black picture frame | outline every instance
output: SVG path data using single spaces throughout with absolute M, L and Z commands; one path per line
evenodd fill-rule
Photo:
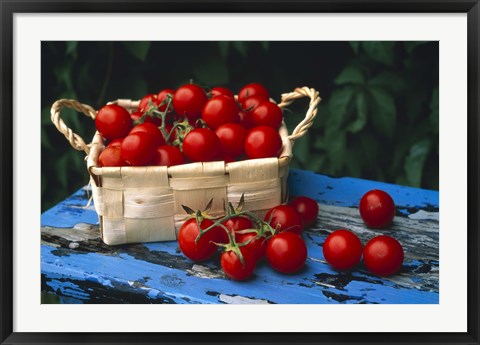
M 479 157 L 479 107 L 478 98 L 480 94 L 479 61 L 480 4 L 478 0 L 410 0 L 398 1 L 374 0 L 364 1 L 342 0 L 301 0 L 297 1 L 277 0 L 238 0 L 226 1 L 208 0 L 198 1 L 158 0 L 142 1 L 126 0 L 120 1 L 98 0 L 72 1 L 42 0 L 34 1 L 0 0 L 1 22 L 2 35 L 0 45 L 1 80 L 0 101 L 2 114 L 0 130 L 1 148 L 0 192 L 1 198 L 0 216 L 2 227 L 0 233 L 1 276 L 0 289 L 0 339 L 2 344 L 53 344 L 57 343 L 94 344 L 118 343 L 125 344 L 231 343 L 244 344 L 288 343 L 295 344 L 311 343 L 360 344 L 382 343 L 411 344 L 479 344 L 479 235 L 479 220 L 478 203 L 480 180 L 478 165 Z M 334 13 L 348 12 L 353 13 L 466 13 L 468 22 L 468 211 L 468 299 L 467 332 L 463 333 L 246 333 L 223 334 L 219 333 L 13 333 L 13 211 L 13 182 L 15 177 L 13 169 L 13 20 L 14 13 L 34 13 L 64 13 L 95 12 L 104 13 L 177 12 L 220 13 L 224 12 L 293 13 L 309 12 Z

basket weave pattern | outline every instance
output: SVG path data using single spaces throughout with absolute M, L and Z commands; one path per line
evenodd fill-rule
M 270 158 L 247 160 L 225 164 L 225 162 L 213 162 L 193 163 L 170 167 L 155 166 L 139 167 L 98 167 L 98 157 L 105 144 L 102 136 L 97 131 L 91 143 L 87 145 L 82 139 L 66 126 L 60 116 L 61 109 L 65 107 L 73 108 L 94 119 L 96 113 L 90 106 L 82 104 L 74 100 L 59 100 L 53 104 L 51 114 L 53 123 L 75 149 L 87 152 L 87 167 L 89 172 L 95 208 L 99 216 L 100 227 L 103 240 L 107 245 L 175 240 L 179 229 L 186 215 L 181 205 L 187 205 L 193 209 L 203 209 L 209 200 L 213 198 L 212 215 L 222 214 L 226 202 L 238 203 L 243 193 L 245 198 L 245 208 L 262 216 L 271 208 L 285 201 L 288 197 L 286 185 L 288 173 L 288 164 L 292 156 L 292 146 L 295 140 L 303 136 L 312 124 L 320 98 L 315 90 L 304 87 L 282 96 L 282 101 L 278 106 L 285 107 L 300 97 L 310 97 L 310 104 L 306 116 L 289 136 L 284 123 L 279 131 L 283 141 L 283 148 L 279 158 Z M 138 102 L 127 100 L 117 100 L 115 102 L 130 111 L 137 108 Z

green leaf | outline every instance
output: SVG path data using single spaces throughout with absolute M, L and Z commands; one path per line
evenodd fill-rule
M 145 61 L 149 51 L 150 50 L 151 42 L 147 41 L 124 41 L 123 43 L 126 48 L 131 54 L 133 56 L 139 60 L 141 61 Z
M 355 88 L 351 86 L 347 86 L 340 89 L 333 91 L 328 104 L 328 118 L 326 121 L 326 128 L 333 127 L 339 128 L 344 121 L 348 116 L 351 110 L 353 97 L 355 94 Z
M 355 66 L 346 66 L 340 73 L 334 81 L 335 84 L 340 85 L 352 83 L 353 84 L 362 84 L 366 81 L 365 80 L 362 70 L 359 67 Z
M 41 128 L 41 146 L 44 148 L 52 149 L 53 147 L 49 138 L 47 132 L 44 127 L 43 125 Z
M 360 42 L 358 41 L 350 41 L 349 43 L 355 54 L 358 54 L 360 46 Z
M 362 41 L 362 47 L 368 56 L 374 60 L 382 63 L 388 65 L 392 65 L 394 61 L 394 54 L 393 50 L 395 42 L 389 41 Z
M 193 68 L 193 72 L 196 80 L 200 81 L 200 84 L 211 85 L 221 85 L 228 84 L 229 76 L 229 71 L 226 65 L 223 61 L 208 58 L 197 64 Z
M 430 113 L 429 120 L 433 128 L 435 133 L 439 133 L 439 88 L 438 86 L 433 90 L 432 94 L 429 107 L 430 107 Z
M 388 90 L 393 93 L 397 93 L 403 91 L 407 86 L 405 79 L 401 77 L 397 74 L 389 71 L 384 71 L 367 81 L 368 86 L 374 86 L 383 88 Z
M 220 52 L 220 54 L 223 59 L 226 59 L 228 55 L 230 43 L 229 41 L 220 41 L 219 40 L 218 45 Z
M 362 130 L 365 126 L 367 122 L 367 115 L 368 109 L 367 98 L 365 94 L 363 93 L 358 93 L 356 97 L 356 104 L 357 118 L 352 122 L 351 122 L 347 128 L 347 131 L 354 133 L 356 133 Z
M 72 55 L 75 59 L 77 56 L 77 51 L 78 41 L 67 41 L 66 44 L 66 55 Z
M 407 179 L 410 185 L 416 187 L 421 187 L 421 182 L 423 170 L 426 158 L 427 158 L 431 147 L 431 143 L 429 139 L 423 139 L 415 144 L 411 147 L 408 155 L 405 160 L 404 167 L 406 174 Z
M 309 138 L 309 133 L 306 133 L 305 136 L 296 141 L 294 146 L 293 147 L 293 153 L 297 160 L 303 164 L 307 164 L 309 160 L 310 155 Z
M 244 57 L 246 57 L 247 53 L 247 43 L 243 41 L 233 41 L 232 43 L 235 49 Z
M 261 41 L 261 45 L 264 51 L 268 51 L 269 50 L 270 42 L 268 41 Z
M 396 108 L 394 99 L 391 94 L 384 90 L 380 88 L 370 88 L 370 93 L 372 97 L 372 103 L 371 114 L 372 122 L 376 130 L 381 134 L 390 139 L 394 134 L 396 121 Z

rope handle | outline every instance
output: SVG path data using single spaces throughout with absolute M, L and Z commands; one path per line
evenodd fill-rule
M 314 88 L 302 87 L 300 88 L 296 88 L 293 92 L 287 93 L 281 95 L 281 103 L 277 104 L 281 108 L 288 106 L 296 100 L 305 97 L 309 97 L 310 99 L 309 107 L 305 116 L 305 117 L 287 137 L 293 144 L 296 140 L 305 135 L 309 128 L 313 125 L 313 121 L 317 114 L 318 108 L 318 104 L 320 103 L 321 99 L 318 92 Z
M 51 120 L 58 130 L 60 132 L 64 135 L 74 149 L 81 151 L 85 151 L 88 156 L 90 150 L 90 146 L 86 144 L 84 140 L 77 134 L 72 131 L 64 122 L 60 116 L 60 114 L 63 108 L 71 108 L 76 110 L 86 115 L 94 120 L 96 116 L 95 110 L 90 106 L 79 102 L 75 100 L 67 99 L 60 99 L 55 102 L 52 106 L 51 111 Z
M 66 138 L 74 149 L 81 151 L 84 150 L 88 156 L 90 149 L 90 145 L 87 145 L 83 139 L 79 135 L 75 133 L 65 124 L 60 115 L 63 108 L 71 108 L 76 110 L 95 120 L 96 115 L 96 111 L 90 106 L 71 99 L 60 99 L 53 104 L 51 110 L 51 120 L 56 127 Z M 305 97 L 310 97 L 309 107 L 304 119 L 301 121 L 287 138 L 293 143 L 305 134 L 312 125 L 318 111 L 317 107 L 321 100 L 319 94 L 314 88 L 303 87 L 297 88 L 292 92 L 281 95 L 281 103 L 277 104 L 281 108 L 288 106 L 296 100 Z M 123 106 L 127 108 L 137 106 L 139 102 L 121 99 L 110 103 L 115 103 Z

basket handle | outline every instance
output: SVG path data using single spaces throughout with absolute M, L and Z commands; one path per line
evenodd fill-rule
M 72 131 L 64 122 L 60 116 L 61 110 L 66 107 L 74 109 L 86 115 L 94 120 L 96 116 L 95 110 L 90 106 L 79 102 L 75 100 L 67 99 L 60 99 L 55 102 L 52 106 L 51 111 L 51 120 L 56 127 L 60 133 L 64 134 L 64 135 L 74 149 L 81 151 L 85 151 L 88 156 L 90 148 L 80 136 Z
M 317 107 L 321 100 L 319 93 L 315 89 L 306 87 L 302 87 L 300 88 L 296 88 L 293 92 L 282 94 L 281 103 L 277 105 L 281 108 L 288 106 L 297 99 L 305 97 L 309 97 L 310 99 L 309 107 L 306 114 L 304 119 L 301 121 L 287 138 L 293 143 L 302 136 L 306 134 L 307 130 L 313 125 L 313 121 L 316 116 L 318 110 Z

